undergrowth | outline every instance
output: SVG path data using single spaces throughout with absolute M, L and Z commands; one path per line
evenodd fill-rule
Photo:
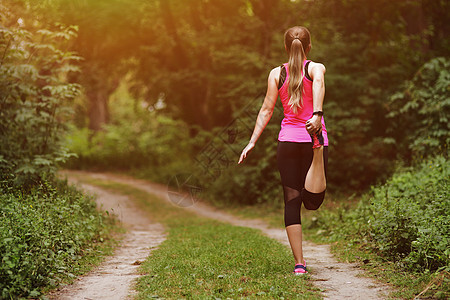
M 26 195 L 19 192 L 7 192 L 0 195 L 0 298 L 37 297 L 44 291 L 55 287 L 62 282 L 70 281 L 85 270 L 87 265 L 98 259 L 102 255 L 97 251 L 109 234 L 114 225 L 114 220 L 96 210 L 95 202 L 64 182 L 60 182 L 55 185 L 43 184 Z M 85 259 L 91 255 L 90 261 Z
M 356 207 L 347 207 L 343 204 L 332 210 L 321 209 L 317 212 L 315 222 L 310 223 L 308 232 L 313 239 L 322 242 L 336 242 L 334 248 L 341 258 L 351 261 L 359 261 L 379 278 L 397 285 L 403 293 L 402 297 L 414 297 L 426 289 L 427 295 L 437 298 L 448 297 L 450 293 L 450 199 L 449 190 L 450 178 L 449 173 L 450 162 L 442 157 L 437 157 L 423 162 L 414 168 L 399 170 L 385 184 L 375 187 L 363 197 Z
M 343 236 L 358 236 L 361 241 L 372 245 L 375 251 L 387 259 L 397 262 L 398 266 L 412 271 L 417 270 L 417 265 L 421 265 L 419 269 L 432 271 L 441 270 L 450 271 L 450 214 L 450 195 L 448 187 L 450 183 L 449 171 L 450 162 L 440 156 L 422 163 L 418 168 L 404 170 L 397 173 L 383 185 L 372 188 L 371 192 L 363 197 L 356 208 L 350 210 L 338 209 L 333 212 L 322 210 L 318 212 L 318 220 L 317 225 L 326 232 L 330 240 L 337 240 Z

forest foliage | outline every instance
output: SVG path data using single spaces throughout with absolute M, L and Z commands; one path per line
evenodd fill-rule
M 76 72 L 79 68 L 73 63 L 82 59 L 67 48 L 67 42 L 76 35 L 76 27 L 59 24 L 56 31 L 52 31 L 45 28 L 33 28 L 29 30 L 20 25 L 25 20 L 17 18 L 13 12 L 2 7 L 0 14 L 0 23 L 11 26 L 0 28 L 0 47 L 1 51 L 0 72 L 0 179 L 3 184 L 16 186 L 26 189 L 35 185 L 46 176 L 50 176 L 57 170 L 57 164 L 63 162 L 71 156 L 61 142 L 64 132 L 64 124 L 67 119 L 68 101 L 72 100 L 80 93 L 80 85 L 76 83 L 69 83 L 65 79 L 69 72 Z
M 386 180 L 395 168 L 396 158 L 408 165 L 414 163 L 414 152 L 432 145 L 434 153 L 447 155 L 448 131 L 445 120 L 448 110 L 448 89 L 445 69 L 449 51 L 448 1 L 392 1 L 382 0 L 360 1 L 292 1 L 210 0 L 133 2 L 132 9 L 124 11 L 120 0 L 109 6 L 102 1 L 87 1 L 71 3 L 68 10 L 63 0 L 53 0 L 54 19 L 77 23 L 80 33 L 72 47 L 88 58 L 83 64 L 80 79 L 97 78 L 83 83 L 85 94 L 75 105 L 77 127 L 95 129 L 92 123 L 101 122 L 108 133 L 84 133 L 84 148 L 98 149 L 91 157 L 75 161 L 70 166 L 104 166 L 106 157 L 111 157 L 107 166 L 135 169 L 137 163 L 126 164 L 130 156 L 137 157 L 135 146 L 111 154 L 106 135 L 141 138 L 140 132 L 149 138 L 148 130 L 159 136 L 158 130 L 166 130 L 168 126 L 124 133 L 125 127 L 140 127 L 140 120 L 167 117 L 177 121 L 172 126 L 185 129 L 183 144 L 190 143 L 192 147 L 181 146 L 178 134 L 164 139 L 164 145 L 155 141 L 156 147 L 165 147 L 167 153 L 186 153 L 188 148 L 194 169 L 198 167 L 195 158 L 209 142 L 203 138 L 221 131 L 255 98 L 262 103 L 269 71 L 287 60 L 282 38 L 284 30 L 290 26 L 300 24 L 309 28 L 312 35 L 312 48 L 309 59 L 324 63 L 327 68 L 326 78 L 325 119 L 330 136 L 329 189 L 343 191 L 363 191 L 372 184 Z M 246 175 L 245 181 L 256 188 L 251 199 L 266 202 L 267 188 L 261 182 L 273 182 L 278 176 L 268 169 L 274 169 L 275 144 L 283 112 L 277 109 L 251 156 L 258 159 L 249 159 L 239 173 Z M 160 174 L 158 181 L 165 182 L 177 173 L 159 172 L 158 166 L 146 163 L 152 150 L 142 149 L 141 155 L 143 172 Z M 245 148 L 258 113 L 256 109 L 246 122 L 246 131 L 238 134 L 237 147 Z M 135 117 L 123 119 L 114 113 L 114 106 L 135 107 Z M 121 102 L 112 96 L 124 81 L 131 98 Z M 120 10 L 124 15 L 121 21 L 127 20 L 128 34 L 116 28 L 115 19 Z M 75 17 L 70 11 L 98 11 Z M 424 97 L 413 90 L 422 89 L 426 84 L 429 89 Z M 228 167 L 238 154 L 234 152 L 227 155 Z M 164 153 L 164 162 L 177 165 L 177 154 L 168 162 Z M 226 188 L 242 179 L 228 178 Z M 104 111 L 96 114 L 96 105 L 102 106 Z M 106 86 L 113 87 L 110 92 L 103 92 Z M 184 162 L 179 171 L 186 171 Z M 422 137 L 415 140 L 416 131 Z M 103 91 L 94 95 L 91 90 Z M 103 87 L 98 89 L 98 78 Z M 122 145 L 134 143 L 129 140 Z M 121 47 L 126 42 L 127 50 Z
M 273 117 L 244 165 L 236 165 L 240 153 L 250 138 L 266 87 L 269 71 L 287 60 L 282 35 L 289 26 L 305 25 L 312 33 L 312 48 L 309 59 L 324 63 L 327 69 L 324 111 L 330 142 L 327 186 L 330 192 L 349 194 L 363 192 L 374 184 L 388 180 L 386 185 L 372 190 L 373 205 L 383 212 L 379 221 L 369 207 L 356 211 L 356 220 L 372 221 L 362 239 L 369 237 L 380 252 L 393 255 L 407 267 L 417 263 L 426 264 L 432 271 L 448 264 L 448 253 L 440 251 L 448 245 L 448 233 L 439 230 L 449 224 L 445 216 L 448 203 L 448 162 L 450 86 L 449 70 L 450 3 L 443 0 L 414 0 L 401 1 L 379 0 L 228 0 L 84 0 L 11 0 L 0 5 L 0 161 L 3 217 L 19 209 L 18 203 L 50 198 L 47 192 L 38 190 L 53 178 L 58 165 L 69 159 L 68 167 L 137 171 L 147 178 L 165 183 L 179 173 L 195 174 L 205 197 L 211 200 L 247 204 L 266 203 L 282 206 L 282 193 L 276 168 L 276 141 L 283 112 L 278 101 Z M 28 253 L 39 236 L 16 233 L 22 238 L 13 249 L 11 236 L 0 240 L 0 252 L 14 254 L 0 274 L 12 284 L 2 288 L 4 295 L 29 295 L 48 279 L 8 277 Z M 433 162 L 432 174 L 420 167 L 414 171 L 417 175 L 391 175 L 399 165 L 414 166 L 426 159 Z M 86 205 L 70 202 L 62 195 L 55 195 L 54 206 L 63 210 Z M 23 224 L 35 224 L 32 215 L 43 213 L 46 202 L 34 207 L 31 214 L 23 214 Z M 86 223 L 86 241 L 101 230 L 101 221 L 96 225 Z M 79 210 L 78 218 L 102 219 L 93 209 Z M 43 257 L 54 257 L 48 262 L 59 264 L 52 247 Z M 418 192 L 423 202 L 409 194 L 410 189 Z M 433 241 L 426 239 L 430 229 L 436 235 Z M 392 215 L 391 204 L 402 213 Z M 394 223 L 395 233 L 384 225 Z M 38 231 L 53 239 L 53 233 Z
M 449 118 L 450 114 L 450 59 L 447 57 L 438 57 L 431 60 L 425 64 L 419 69 L 411 80 L 406 81 L 403 85 L 404 90 L 391 96 L 390 101 L 390 111 L 387 118 L 396 119 L 390 131 L 392 142 L 400 143 L 403 147 L 399 149 L 400 156 L 408 161 L 421 160 L 428 157 L 443 154 L 448 157 L 450 138 L 449 130 L 450 126 Z
M 50 26 L 37 22 L 29 24 L 31 16 L 22 6 L 12 1 L 8 6 L 0 2 L 0 299 L 16 299 L 20 297 L 36 298 L 40 296 L 43 289 L 54 288 L 64 280 L 73 279 L 84 268 L 80 262 L 83 256 L 94 253 L 94 244 L 107 235 L 109 219 L 99 211 L 92 200 L 62 181 L 56 179 L 55 173 L 62 162 L 74 155 L 63 145 L 66 126 L 72 111 L 70 103 L 80 93 L 81 85 L 68 80 L 69 74 L 80 70 L 73 62 L 79 62 L 82 58 L 69 49 L 68 41 L 76 36 L 77 27 L 58 24 Z

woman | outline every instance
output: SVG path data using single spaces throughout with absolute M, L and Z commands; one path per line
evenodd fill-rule
M 326 187 L 326 172 L 328 156 L 328 139 L 323 117 L 322 107 L 325 93 L 324 76 L 326 70 L 324 65 L 307 60 L 306 57 L 311 48 L 309 31 L 305 27 L 297 26 L 289 29 L 285 32 L 284 41 L 285 47 L 289 57 L 289 61 L 281 66 L 273 69 L 269 75 L 267 93 L 263 104 L 259 112 L 254 130 L 249 143 L 242 152 L 238 164 L 242 162 L 254 147 L 257 140 L 272 116 L 276 101 L 279 95 L 284 109 L 284 118 L 281 123 L 281 129 L 278 136 L 277 155 L 277 164 L 283 186 L 285 209 L 284 221 L 290 245 L 295 259 L 294 274 L 306 274 L 307 270 L 302 250 L 301 206 L 303 202 L 306 209 L 315 210 L 319 208 L 324 199 Z

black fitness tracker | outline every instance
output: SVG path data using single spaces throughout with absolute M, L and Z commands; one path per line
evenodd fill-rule
M 314 113 L 313 111 L 313 115 L 323 116 L 323 111 L 315 111 Z

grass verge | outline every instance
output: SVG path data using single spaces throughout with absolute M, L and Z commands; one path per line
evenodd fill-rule
M 113 253 L 122 240 L 125 229 L 115 221 L 111 219 L 110 223 L 104 233 L 100 235 L 98 240 L 92 241 L 91 245 L 82 250 L 78 261 L 71 265 L 68 270 L 72 275 L 63 278 L 59 284 L 58 289 L 65 285 L 73 284 L 76 278 L 87 273 L 97 266 L 98 266 L 109 256 L 113 255 Z M 50 286 L 43 289 L 41 299 L 46 300 L 51 293 L 56 291 L 55 286 Z
M 238 227 L 201 217 L 147 193 L 129 186 L 107 181 L 87 179 L 89 183 L 114 192 L 127 195 L 133 199 L 152 220 L 164 224 L 168 232 L 168 237 L 152 254 L 141 267 L 142 276 L 137 283 L 138 299 L 161 298 L 244 298 L 311 299 L 321 299 L 320 291 L 311 284 L 308 276 L 300 277 L 291 275 L 292 259 L 290 251 L 284 246 L 253 229 Z

